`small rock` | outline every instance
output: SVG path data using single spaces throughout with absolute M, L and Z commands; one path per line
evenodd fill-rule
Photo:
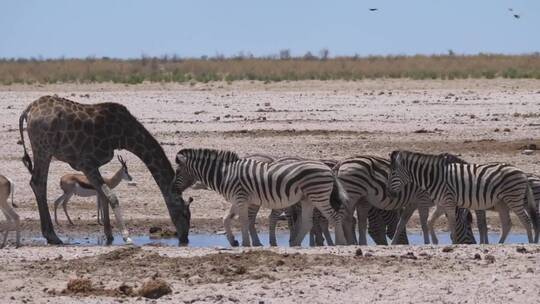
M 485 260 L 489 263 L 487 264 L 491 264 L 494 263 L 496 259 L 495 258 L 493 255 L 489 254 L 485 256 Z
M 511 129 L 509 128 L 505 128 L 504 127 L 503 132 L 511 132 Z
M 150 227 L 149 232 L 151 234 L 153 234 L 158 233 L 162 231 L 162 228 L 161 227 L 153 226 L 155 227 Z
M 72 279 L 68 281 L 66 290 L 73 293 L 82 293 L 89 292 L 93 290 L 92 281 L 91 283 L 90 279 L 84 278 L 75 278 L 77 279 Z
M 537 150 L 537 145 L 535 144 L 529 144 L 525 147 L 528 149 L 533 150 Z
M 362 252 L 361 248 L 359 248 L 355 251 L 355 255 L 358 256 L 363 256 L 363 252 Z
M 406 259 L 411 259 L 416 260 L 418 259 L 414 254 L 413 252 L 407 252 L 406 254 L 401 256 L 401 258 Z
M 138 291 L 138 294 L 143 297 L 153 299 L 157 299 L 167 294 L 171 294 L 172 290 L 168 283 L 161 279 L 149 279 L 144 282 L 141 287 Z
M 534 150 L 526 149 L 522 151 L 522 154 L 525 155 L 530 155 L 534 153 Z
M 276 263 L 276 266 L 283 266 L 285 263 L 286 262 L 282 260 L 278 260 Z
M 516 248 L 516 251 L 519 253 L 527 253 L 527 249 L 525 247 L 521 246 L 520 246 Z
M 534 273 L 534 272 L 533 268 L 529 268 L 531 267 L 527 268 L 526 272 L 529 273 Z
M 481 260 L 482 259 L 480 254 L 479 253 L 475 253 L 474 258 L 474 260 Z
M 452 252 L 454 249 L 450 246 L 445 246 L 444 248 L 443 246 L 442 252 L 449 253 L 447 252 Z

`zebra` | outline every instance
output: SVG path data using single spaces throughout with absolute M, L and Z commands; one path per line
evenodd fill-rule
M 537 210 L 532 191 L 526 174 L 519 169 L 507 164 L 468 164 L 452 162 L 446 154 L 432 155 L 398 150 L 391 153 L 391 172 L 388 181 L 388 188 L 391 196 L 397 196 L 401 189 L 409 184 L 415 184 L 428 192 L 433 201 L 437 202 L 448 218 L 448 223 L 451 236 L 456 236 L 456 219 L 455 208 L 458 207 L 476 210 L 485 210 L 493 208 L 498 211 L 501 222 L 502 230 L 499 242 L 503 244 L 512 226 L 508 216 L 508 209 L 514 211 L 527 232 L 529 242 L 534 242 L 531 226 L 531 219 L 536 234 L 538 230 Z M 527 204 L 523 204 L 526 198 Z
M 289 244 L 293 243 L 296 230 L 298 225 L 297 221 L 302 209 L 299 203 L 290 207 L 281 209 L 272 209 L 269 215 L 269 242 L 270 246 L 277 246 L 276 230 L 277 222 L 283 219 L 282 215 L 285 215 L 290 233 Z M 324 216 L 315 208 L 313 216 L 313 226 L 310 232 L 310 246 L 323 246 L 325 241 L 330 246 L 334 246 L 328 227 L 328 222 Z M 259 211 L 260 206 L 256 205 L 249 205 L 248 209 L 249 225 L 249 231 L 253 246 L 262 246 L 255 227 L 256 217 Z M 234 237 L 232 233 L 231 222 L 238 214 L 237 208 L 232 205 L 228 212 L 223 219 L 227 238 L 231 246 L 235 247 L 239 245 L 238 241 Z M 299 157 L 288 157 L 278 158 L 265 154 L 256 153 L 244 156 L 244 159 L 252 159 L 262 162 L 271 163 L 275 161 L 290 161 L 307 160 Z M 197 190 L 203 189 L 208 190 L 205 186 L 197 181 L 190 189 Z M 323 160 L 324 163 L 331 167 L 338 162 L 333 160 Z
M 456 244 L 475 244 L 477 243 L 473 232 L 471 227 L 472 221 L 472 215 L 469 209 L 465 208 L 456 208 L 456 232 L 455 236 L 450 236 L 453 238 L 452 242 Z
M 387 190 L 390 168 L 390 161 L 381 157 L 371 156 L 359 156 L 347 159 L 338 164 L 334 169 L 338 171 L 337 176 L 343 183 L 349 196 L 348 209 L 344 222 L 347 227 L 345 231 L 349 243 L 354 244 L 356 240 L 350 237 L 352 215 L 356 210 L 359 221 L 358 227 L 359 233 L 358 244 L 367 244 L 365 229 L 366 220 L 369 215 L 369 207 L 374 206 L 383 210 L 397 210 L 399 214 L 399 220 L 396 212 L 385 215 L 394 218 L 395 226 L 390 230 L 392 234 L 387 234 L 392 240 L 392 244 L 407 244 L 405 227 L 413 212 L 418 209 L 425 244 L 430 244 L 430 234 L 433 243 L 437 245 L 438 241 L 432 226 L 428 224 L 429 209 L 435 205 L 427 192 L 413 184 L 407 184 L 397 197 L 391 197 Z M 379 233 L 379 242 L 386 242 L 386 237 Z M 394 238 L 394 231 L 399 237 Z
M 363 245 L 367 244 L 366 234 L 367 218 L 369 210 L 372 206 L 385 210 L 400 210 L 401 212 L 395 232 L 399 235 L 405 230 L 405 226 L 413 212 L 418 208 L 424 237 L 424 243 L 429 244 L 430 241 L 427 226 L 427 220 L 429 212 L 429 208 L 434 205 L 425 191 L 413 185 L 408 185 L 399 194 L 396 198 L 392 198 L 389 194 L 386 188 L 390 171 L 390 162 L 386 159 L 374 156 L 358 156 L 341 161 L 334 169 L 337 170 L 337 176 L 342 182 L 349 196 L 348 206 L 348 211 L 344 220 L 346 227 L 345 232 L 351 231 L 351 226 L 352 214 L 356 211 L 358 219 L 358 225 L 359 235 L 358 244 Z M 392 244 L 398 244 L 398 238 L 392 238 Z M 347 239 L 351 244 L 351 238 Z
M 294 246 L 299 246 L 307 232 L 311 229 L 312 223 L 313 207 L 319 209 L 322 213 L 336 228 L 336 244 L 345 244 L 341 223 L 343 216 L 342 208 L 338 213 L 332 206 L 329 200 L 333 200 L 344 206 L 347 199 L 347 195 L 340 182 L 329 167 L 320 162 L 308 161 L 274 162 L 270 164 L 249 159 L 242 159 L 235 153 L 230 151 L 207 149 L 181 149 L 176 156 L 177 167 L 183 167 L 180 172 L 188 172 L 188 174 L 176 174 L 174 183 L 179 188 L 198 181 L 207 187 L 219 193 L 238 210 L 242 228 L 242 246 L 250 246 L 248 208 L 249 204 L 257 205 L 273 209 L 280 209 L 288 207 L 300 201 L 302 206 L 301 225 L 293 243 Z
M 289 242 L 289 246 L 293 243 L 298 225 L 297 221 L 301 212 L 301 208 L 299 202 L 293 206 L 281 209 L 272 209 L 269 215 L 269 242 L 270 246 L 277 246 L 276 231 L 277 222 L 282 220 L 282 215 L 285 215 L 290 233 Z M 328 229 L 328 222 L 316 208 L 313 215 L 313 225 L 310 234 L 310 246 L 323 246 L 325 240 L 330 247 L 334 245 Z M 255 227 L 256 217 L 260 209 L 260 205 L 248 205 L 249 231 L 253 246 L 262 246 Z M 231 206 L 230 210 L 223 218 L 227 239 L 232 247 L 240 245 L 232 233 L 231 223 L 232 219 L 238 215 L 237 207 Z M 307 160 L 299 157 L 290 157 L 276 158 L 266 154 L 257 153 L 245 156 L 242 158 L 256 160 L 261 162 L 270 163 L 277 161 L 281 162 Z M 204 186 L 197 182 L 191 189 L 208 189 Z M 338 161 L 328 160 L 323 161 L 331 168 Z

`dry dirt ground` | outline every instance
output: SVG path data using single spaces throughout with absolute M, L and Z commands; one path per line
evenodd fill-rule
M 540 151 L 527 156 L 520 153 L 528 144 L 540 145 L 540 80 L 490 80 L 426 81 L 385 80 L 349 82 L 287 82 L 268 84 L 247 82 L 195 84 L 146 84 L 133 86 L 104 84 L 83 85 L 11 86 L 0 87 L 0 146 L 1 173 L 17 183 L 15 199 L 22 219 L 25 246 L 19 249 L 9 248 L 0 251 L 0 281 L 5 290 L 0 296 L 0 302 L 108 302 L 144 301 L 126 290 L 136 290 L 146 278 L 154 276 L 171 283 L 173 294 L 163 297 L 172 302 L 317 302 L 463 302 L 537 302 L 539 295 L 538 280 L 540 248 L 528 245 L 518 253 L 515 245 L 455 247 L 452 252 L 442 252 L 443 247 L 363 247 L 363 251 L 373 256 L 355 257 L 356 248 L 282 249 L 244 253 L 206 249 L 157 247 L 146 246 L 141 249 L 99 247 L 50 247 L 37 245 L 30 239 L 39 235 L 39 219 L 34 198 L 28 185 L 29 175 L 20 161 L 22 147 L 18 144 L 18 116 L 28 103 L 43 95 L 55 94 L 84 103 L 118 102 L 127 106 L 161 142 L 170 160 L 181 148 L 204 147 L 235 150 L 240 154 L 267 153 L 279 156 L 296 155 L 312 158 L 342 158 L 363 154 L 386 156 L 394 149 L 406 149 L 430 153 L 453 152 L 472 162 L 509 162 L 529 172 L 540 173 Z M 128 227 L 133 234 L 146 233 L 151 226 L 172 227 L 163 201 L 145 165 L 128 152 L 120 152 L 126 160 L 137 185 L 121 184 L 117 189 Z M 222 198 L 208 191 L 191 191 L 186 194 L 194 198 L 192 213 L 192 232 L 215 232 L 221 230 Z M 95 200 L 75 198 L 69 204 L 70 214 L 76 225 L 69 227 L 62 212 L 57 232 L 62 237 L 101 234 L 101 227 L 96 224 Z M 48 190 L 50 205 L 61 194 L 58 185 L 59 176 L 72 171 L 64 163 L 52 162 Z M 78 277 L 89 278 L 94 287 L 78 294 L 65 289 L 69 280 Z M 120 166 L 116 161 L 102 168 L 103 175 L 110 175 Z M 493 231 L 499 228 L 496 214 L 489 214 L 489 223 Z M 409 224 L 410 229 L 419 229 L 416 215 Z M 265 230 L 266 222 L 264 216 L 259 219 L 259 229 Z M 521 229 L 514 218 L 514 232 Z

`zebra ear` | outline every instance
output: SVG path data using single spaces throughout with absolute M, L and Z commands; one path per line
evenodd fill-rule
M 400 155 L 399 151 L 392 151 L 390 154 L 390 160 L 392 161 L 399 162 L 400 160 Z
M 187 158 L 183 155 L 179 153 L 178 155 L 177 153 L 176 159 L 176 163 L 179 164 L 185 164 L 187 160 Z

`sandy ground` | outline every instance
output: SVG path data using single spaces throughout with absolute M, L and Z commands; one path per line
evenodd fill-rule
M 119 295 L 111 290 L 123 283 L 139 286 L 146 277 L 157 275 L 172 284 L 173 294 L 165 297 L 174 302 L 288 302 L 292 301 L 385 302 L 536 302 L 538 295 L 539 247 L 526 246 L 527 253 L 518 253 L 514 245 L 456 247 L 452 252 L 444 253 L 441 247 L 380 247 L 362 248 L 373 257 L 355 257 L 355 248 L 281 249 L 231 256 L 229 251 L 219 252 L 215 249 L 198 249 L 147 247 L 136 249 L 97 247 L 51 247 L 30 245 L 29 239 L 39 235 L 39 219 L 33 195 L 28 185 L 29 175 L 20 161 L 22 147 L 18 144 L 18 116 L 27 104 L 43 95 L 55 94 L 84 103 L 111 101 L 125 104 L 160 141 L 171 160 L 180 148 L 207 147 L 234 150 L 241 154 L 257 153 L 338 159 L 361 154 L 386 155 L 397 148 L 431 153 L 453 152 L 472 162 L 500 161 L 512 163 L 528 172 L 540 173 L 540 154 L 522 155 L 522 150 L 529 144 L 540 145 L 540 80 L 475 80 L 443 81 L 368 80 L 355 82 L 286 82 L 271 84 L 243 82 L 187 85 L 169 84 L 147 84 L 132 86 L 106 84 L 86 85 L 0 86 L 0 156 L 1 172 L 15 181 L 17 210 L 23 220 L 25 247 L 18 249 L 11 248 L 0 251 L 0 278 L 7 291 L 0 295 L 1 302 L 71 302 L 75 299 L 89 302 L 138 301 L 137 297 Z M 137 185 L 122 184 L 116 189 L 131 233 L 146 233 L 151 226 L 171 226 L 163 200 L 144 164 L 127 152 L 120 152 L 126 160 Z M 222 198 L 209 191 L 189 191 L 195 201 L 192 208 L 192 231 L 213 232 L 221 230 Z M 69 205 L 70 214 L 76 225 L 69 227 L 62 212 L 57 232 L 62 237 L 100 234 L 102 228 L 96 224 L 95 200 L 75 198 Z M 99 290 L 79 295 L 61 294 L 69 278 L 89 277 Z M 58 182 L 61 175 L 72 171 L 64 163 L 52 162 L 48 187 L 50 205 L 60 194 Z M 104 175 L 111 175 L 120 165 L 114 162 L 101 169 Z M 497 214 L 488 214 L 491 230 L 498 230 Z M 106 254 L 112 250 L 121 250 L 122 258 L 112 258 Z M 416 215 L 409 225 L 409 229 L 419 229 Z M 264 214 L 258 221 L 260 230 L 266 228 Z M 494 263 L 485 260 L 488 255 L 494 256 Z M 480 260 L 474 260 L 474 253 L 480 254 Z M 417 259 L 406 257 L 411 251 Z M 521 229 L 515 220 L 514 231 Z

